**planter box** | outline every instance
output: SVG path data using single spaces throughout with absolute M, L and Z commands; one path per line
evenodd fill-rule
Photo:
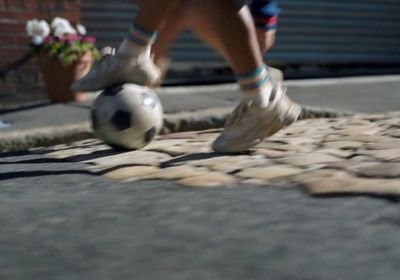
M 49 56 L 45 53 L 41 53 L 38 55 L 37 62 L 44 81 L 49 99 L 56 102 L 84 101 L 87 97 L 87 93 L 81 92 L 72 92 L 70 89 L 71 84 L 76 80 L 80 79 L 88 73 L 93 64 L 93 57 L 91 52 L 84 54 L 79 61 L 68 66 L 63 66 L 61 62 L 54 58 Z

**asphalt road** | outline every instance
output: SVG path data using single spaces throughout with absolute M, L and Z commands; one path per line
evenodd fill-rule
M 398 280 L 400 276 L 400 237 L 399 201 L 382 198 L 361 196 L 326 198 L 311 198 L 295 186 L 258 187 L 247 185 L 210 189 L 195 189 L 179 187 L 169 183 L 159 181 L 132 183 L 119 183 L 88 174 L 80 165 L 22 153 L 0 155 L 0 279 L 60 280 L 159 279 L 166 280 L 195 279 L 323 279 L 375 279 Z

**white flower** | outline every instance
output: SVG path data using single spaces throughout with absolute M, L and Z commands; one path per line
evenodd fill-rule
M 76 27 L 77 32 L 78 30 L 79 35 L 82 35 L 83 36 L 87 34 L 87 32 L 86 27 L 80 24 L 77 24 Z
M 51 24 L 51 28 L 54 30 L 54 35 L 58 37 L 69 34 L 76 34 L 76 31 L 72 26 L 68 20 L 60 17 L 55 17 L 57 18 L 54 18 Z
M 26 25 L 26 29 L 27 33 L 31 38 L 32 36 L 32 41 L 35 45 L 39 45 L 42 44 L 45 39 L 50 33 L 50 27 L 46 21 L 34 19 L 35 20 L 29 20 Z
M 51 28 L 55 29 L 56 28 L 60 26 L 70 26 L 72 27 L 70 23 L 67 19 L 59 17 L 55 17 L 51 23 Z

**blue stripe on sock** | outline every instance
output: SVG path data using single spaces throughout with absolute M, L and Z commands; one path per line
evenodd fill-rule
M 246 73 L 238 74 L 237 77 L 239 79 L 247 79 L 254 78 L 262 74 L 265 68 L 263 67 L 265 66 L 262 66 L 252 71 Z
M 245 85 L 241 85 L 241 89 L 246 91 L 247 90 L 251 90 L 255 89 L 260 88 L 267 82 L 268 82 L 269 78 L 268 76 L 265 76 L 262 80 L 252 83 Z
M 145 41 L 131 33 L 132 32 L 128 32 L 126 36 L 127 39 L 136 44 L 140 46 L 145 46 L 149 43 L 146 41 Z
M 147 37 L 150 39 L 151 37 L 152 39 L 155 38 L 157 36 L 157 32 L 149 31 L 141 27 L 134 23 L 134 24 L 131 25 L 131 30 L 134 30 L 142 35 L 142 36 Z

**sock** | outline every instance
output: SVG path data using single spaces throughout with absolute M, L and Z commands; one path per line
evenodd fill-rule
M 139 56 L 143 54 L 150 55 L 150 50 L 151 46 L 157 38 L 157 32 L 149 31 L 143 28 L 136 24 L 132 24 L 127 35 L 124 40 L 119 47 L 116 53 L 124 55 L 133 57 L 135 56 Z
M 261 107 L 267 107 L 269 102 L 269 98 L 273 87 L 269 79 L 265 66 L 261 66 L 261 67 L 249 72 L 237 75 L 238 81 L 240 85 L 242 92 L 242 97 L 245 99 L 252 100 L 254 105 Z

